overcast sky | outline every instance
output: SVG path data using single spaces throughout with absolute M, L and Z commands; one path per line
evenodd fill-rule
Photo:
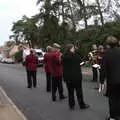
M 9 40 L 9 35 L 11 35 L 12 34 L 11 29 L 13 24 L 12 23 L 17 21 L 17 20 L 21 19 L 23 15 L 27 15 L 29 17 L 39 12 L 39 8 L 36 5 L 37 0 L 0 0 L 0 46 L 4 44 L 4 42 Z M 86 0 L 89 1 L 95 1 L 93 0 Z
M 13 33 L 11 33 L 12 23 L 22 18 L 23 15 L 31 16 L 39 12 L 39 8 L 36 5 L 36 1 L 38 0 L 0 0 L 0 45 L 3 45 L 5 41 L 9 40 L 9 35 Z

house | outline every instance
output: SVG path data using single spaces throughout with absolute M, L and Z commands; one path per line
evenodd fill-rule
M 8 58 L 9 56 L 9 52 L 12 48 L 13 47 L 8 48 L 4 47 L 6 48 L 3 47 L 2 51 L 1 49 L 1 53 L 3 57 L 4 58 Z
M 2 54 L 4 58 L 8 58 L 14 56 L 15 53 L 19 51 L 24 49 L 28 49 L 29 47 L 27 45 L 23 45 L 19 44 L 21 45 L 14 45 L 10 47 L 4 47 L 1 49 L 0 50 L 1 50 L 1 54 Z
M 15 46 L 12 46 L 11 50 L 10 48 L 8 55 L 9 53 L 9 57 L 12 57 L 15 53 L 19 51 L 19 46 L 18 45 L 13 45 Z

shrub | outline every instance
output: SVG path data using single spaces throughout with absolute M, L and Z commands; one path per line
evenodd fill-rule
M 14 54 L 15 60 L 15 61 L 20 63 L 21 61 L 22 63 L 22 58 L 23 52 L 21 51 L 19 51 Z

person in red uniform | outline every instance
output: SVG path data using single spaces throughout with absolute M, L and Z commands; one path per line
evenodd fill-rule
M 54 43 L 53 46 L 52 50 L 53 48 L 52 57 L 52 101 L 56 101 L 56 96 L 57 88 L 59 93 L 59 98 L 60 100 L 65 99 L 65 97 L 63 93 L 62 77 L 62 68 L 61 57 L 62 53 L 60 51 L 60 45 L 56 43 Z
M 46 50 L 47 49 L 46 55 L 45 53 L 44 58 L 44 67 L 46 74 L 46 90 L 47 92 L 51 92 L 51 84 L 52 78 L 51 74 L 52 70 L 52 47 L 51 46 L 47 46 Z
M 38 60 L 37 55 L 36 57 L 33 50 L 30 50 L 30 54 L 26 57 L 25 61 L 25 65 L 27 73 L 27 82 L 28 86 L 26 87 L 31 88 L 32 88 L 32 86 L 35 88 L 37 84 L 36 75 L 37 68 L 38 62 Z

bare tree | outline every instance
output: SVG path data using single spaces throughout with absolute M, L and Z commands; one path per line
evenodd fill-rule
M 99 13 L 102 26 L 104 25 L 104 20 L 103 13 L 101 8 L 100 1 L 98 0 L 96 0 L 97 5 Z

